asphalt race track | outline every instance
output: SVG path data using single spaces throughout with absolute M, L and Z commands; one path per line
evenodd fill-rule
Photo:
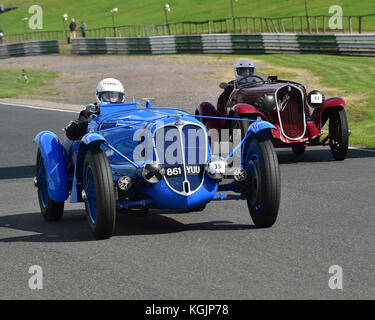
M 61 128 L 78 115 L 73 113 L 0 105 L 0 273 L 0 299 L 239 299 L 373 299 L 375 295 L 375 152 L 351 149 L 346 160 L 342 162 L 333 162 L 329 148 L 310 149 L 298 160 L 289 150 L 278 152 L 282 178 L 281 206 L 277 223 L 271 229 L 255 229 L 244 202 L 225 201 L 210 203 L 203 212 L 183 214 L 157 214 L 154 210 L 147 217 L 118 215 L 115 233 L 110 240 L 94 241 L 86 220 L 83 204 L 66 204 L 63 222 L 53 223 L 45 222 L 40 215 L 36 192 L 32 182 L 36 152 L 32 139 L 40 130 L 51 130 L 62 136 Z M 40 265 L 43 269 L 43 290 L 31 290 L 27 284 L 31 276 L 28 272 L 31 265 Z M 343 268 L 343 290 L 329 289 L 329 267 L 337 264 Z

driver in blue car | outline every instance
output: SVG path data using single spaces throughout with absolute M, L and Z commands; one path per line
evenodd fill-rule
M 234 66 L 235 76 L 235 80 L 230 81 L 225 85 L 224 92 L 220 95 L 218 103 L 218 110 L 223 110 L 225 107 L 232 92 L 234 88 L 242 85 L 256 81 L 254 77 L 252 77 L 255 71 L 255 66 L 249 59 L 244 59 L 237 62 Z
M 112 78 L 107 78 L 100 81 L 97 86 L 96 91 L 96 102 L 92 104 L 87 105 L 85 109 L 81 111 L 78 118 L 70 123 L 65 129 L 67 138 L 71 140 L 79 140 L 86 134 L 89 121 L 90 121 L 100 113 L 100 105 L 107 104 L 116 104 L 123 103 L 125 96 L 125 92 L 124 88 L 122 84 L 119 80 Z

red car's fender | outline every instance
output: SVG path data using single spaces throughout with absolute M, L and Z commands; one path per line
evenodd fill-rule
M 214 106 L 209 102 L 202 102 L 198 107 L 196 113 L 196 115 L 208 116 L 213 117 L 217 117 L 218 115 Z M 216 128 L 214 129 L 219 129 L 219 121 L 215 119 L 205 118 L 201 118 L 197 120 L 199 120 L 208 128 L 206 129 Z
M 249 104 L 238 104 L 234 106 L 233 106 L 232 110 L 235 112 L 239 114 L 250 114 L 257 117 L 259 116 L 263 119 L 261 120 L 269 121 L 266 115 L 260 111 L 255 107 Z M 276 130 L 271 130 L 272 134 L 274 138 L 280 139 L 281 133 L 279 126 L 273 123 L 272 123 L 276 128 Z
M 329 108 L 338 107 L 343 107 L 346 105 L 346 101 L 343 99 L 339 97 L 331 97 L 333 98 L 328 98 L 325 102 L 321 107 L 314 110 L 312 114 L 312 118 L 316 123 L 319 129 L 321 129 L 322 125 L 322 116 L 325 111 Z
M 261 116 L 263 120 L 267 120 L 267 117 L 261 112 L 258 109 L 251 105 L 247 104 L 238 104 L 234 106 L 233 105 L 232 110 L 235 112 L 239 114 L 255 114 Z

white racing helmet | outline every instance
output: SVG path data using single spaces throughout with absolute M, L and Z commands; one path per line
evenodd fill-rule
M 255 70 L 255 66 L 254 65 L 251 61 L 247 59 L 243 59 L 236 63 L 234 67 L 235 71 L 235 76 L 237 81 L 239 81 L 245 77 L 253 74 Z
M 122 84 L 119 80 L 112 78 L 108 78 L 101 80 L 98 84 L 96 90 L 96 101 L 98 105 L 107 104 L 115 104 L 122 103 L 124 100 L 125 96 L 125 92 L 124 88 Z

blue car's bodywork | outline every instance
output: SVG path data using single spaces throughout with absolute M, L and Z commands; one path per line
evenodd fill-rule
M 66 200 L 69 195 L 68 180 L 66 166 L 63 149 L 60 143 L 58 137 L 54 133 L 47 131 L 43 131 L 38 134 L 34 139 L 39 146 L 43 159 L 49 159 L 43 163 L 46 170 L 46 176 L 48 191 L 49 196 L 55 201 L 61 202 Z
M 136 183 L 123 198 L 116 187 L 116 207 L 123 209 L 142 207 L 150 207 L 170 209 L 189 209 L 203 206 L 212 200 L 241 199 L 241 194 L 229 197 L 225 194 L 219 192 L 230 190 L 234 184 L 219 186 L 219 181 L 208 175 L 205 169 L 212 156 L 208 140 L 207 131 L 203 124 L 195 117 L 182 110 L 169 108 L 156 108 L 147 103 L 145 108 L 139 107 L 137 103 L 115 105 L 102 105 L 99 116 L 92 119 L 89 123 L 86 135 L 80 141 L 71 141 L 66 139 L 61 143 L 53 132 L 44 131 L 38 134 L 35 138 L 41 152 L 46 170 L 46 177 L 49 197 L 54 201 L 59 202 L 66 201 L 70 195 L 70 202 L 84 202 L 82 197 L 84 174 L 84 161 L 88 150 L 102 149 L 106 152 L 112 171 L 114 186 L 120 177 L 126 176 Z M 175 177 L 164 176 L 157 184 L 146 183 L 142 177 L 142 170 L 145 164 L 151 161 L 158 161 L 164 152 L 155 143 L 155 138 L 161 128 L 166 136 L 171 128 L 177 128 L 181 133 L 180 141 L 183 161 L 183 175 Z M 251 139 L 265 138 L 274 127 L 267 122 L 259 120 L 251 124 L 246 137 L 241 142 L 228 156 L 227 159 L 239 148 L 243 147 Z M 189 148 L 187 140 L 187 131 L 194 128 L 206 141 L 195 148 Z M 190 175 L 187 171 L 187 152 L 195 160 L 191 161 L 191 165 L 199 165 L 202 171 Z M 145 151 L 144 160 L 135 159 L 135 151 L 140 145 L 140 140 Z M 139 132 L 144 134 L 143 140 L 136 137 Z M 165 142 L 170 145 L 177 142 Z

